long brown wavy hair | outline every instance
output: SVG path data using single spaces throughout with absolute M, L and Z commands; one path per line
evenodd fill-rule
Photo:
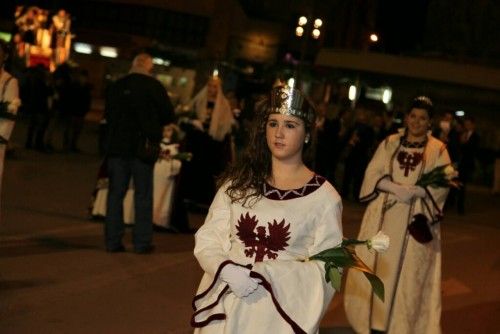
M 272 171 L 272 158 L 270 150 L 267 144 L 266 133 L 266 126 L 269 114 L 268 112 L 270 101 L 269 97 L 265 97 L 256 103 L 255 115 L 250 128 L 250 139 L 241 157 L 233 164 L 228 167 L 218 180 L 218 186 L 228 183 L 226 194 L 231 198 L 231 202 L 241 202 L 243 206 L 252 207 L 263 194 L 264 185 L 271 175 Z M 313 149 L 315 141 L 315 118 L 310 122 L 304 121 L 306 133 L 310 135 L 311 140 L 304 144 L 302 155 L 303 161 L 309 168 L 313 159 Z

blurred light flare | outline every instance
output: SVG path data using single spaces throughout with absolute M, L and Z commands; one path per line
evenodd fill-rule
M 75 52 L 83 54 L 92 54 L 93 50 L 92 46 L 90 44 L 78 42 L 75 42 L 74 44 L 74 48 Z
M 348 97 L 350 101 L 354 101 L 356 98 L 357 91 L 357 87 L 355 85 L 351 85 L 349 88 Z
M 382 97 L 382 100 L 384 104 L 388 104 L 391 100 L 392 96 L 392 90 L 390 89 L 384 89 Z
M 164 59 L 158 57 L 154 57 L 152 61 L 153 63 L 153 64 L 157 65 L 170 66 L 170 60 Z
M 118 56 L 118 50 L 116 49 L 117 48 L 104 46 L 99 48 L 99 52 L 101 56 L 111 58 L 117 58 Z
M 308 21 L 306 17 L 305 16 L 301 16 L 298 21 L 299 26 L 303 26 L 303 25 L 307 24 Z

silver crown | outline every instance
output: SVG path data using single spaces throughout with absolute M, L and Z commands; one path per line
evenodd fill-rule
M 314 110 L 309 102 L 304 97 L 300 91 L 286 85 L 274 87 L 271 92 L 271 97 L 269 113 L 276 113 L 298 117 L 307 122 L 312 122 L 314 119 Z
M 430 98 L 426 96 L 419 96 L 414 99 L 416 101 L 418 101 L 423 102 L 429 104 L 427 105 L 433 106 L 433 104 Z

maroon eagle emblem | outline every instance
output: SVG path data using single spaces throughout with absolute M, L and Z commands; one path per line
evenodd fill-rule
M 400 166 L 400 169 L 404 169 L 404 176 L 407 177 L 408 175 L 410 170 L 414 171 L 416 167 L 421 162 L 423 158 L 423 154 L 421 153 L 415 152 L 412 154 L 405 151 L 400 151 L 397 156 L 397 160 Z
M 287 242 L 290 238 L 290 231 L 289 233 L 290 224 L 286 225 L 284 219 L 279 223 L 274 219 L 272 224 L 268 222 L 267 232 L 265 226 L 257 226 L 258 222 L 255 216 L 250 216 L 247 211 L 246 215 L 241 214 L 241 215 L 236 226 L 237 230 L 237 235 L 246 247 L 245 252 L 246 257 L 253 257 L 255 253 L 255 262 L 262 262 L 265 255 L 270 259 L 276 259 L 278 251 L 283 250 L 288 246 Z

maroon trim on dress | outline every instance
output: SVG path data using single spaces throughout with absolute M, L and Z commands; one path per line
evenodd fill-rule
M 388 174 L 385 174 L 379 178 L 375 184 L 373 191 L 369 194 L 365 196 L 359 198 L 359 201 L 362 202 L 368 202 L 373 200 L 377 198 L 380 193 L 380 192 L 377 188 L 378 185 L 381 180 L 387 177 L 392 181 L 392 177 Z
M 211 322 L 215 320 L 225 320 L 227 316 L 223 313 L 216 313 L 211 315 L 204 320 L 202 321 L 197 321 L 195 320 L 196 316 L 197 316 L 203 312 L 215 307 L 220 301 L 220 300 L 225 293 L 229 290 L 229 286 L 227 285 L 226 285 L 218 296 L 216 300 L 211 304 L 199 310 L 196 310 L 191 319 L 191 326 L 196 328 L 200 328 L 205 326 L 207 325 Z
M 206 296 L 208 293 L 215 285 L 222 269 L 228 264 L 233 263 L 232 261 L 228 260 L 226 260 L 220 264 L 214 276 L 214 279 L 209 287 L 203 292 L 193 298 L 192 305 L 193 310 L 197 311 L 196 310 L 195 302 L 200 299 Z
M 276 188 L 272 186 L 267 183 L 264 183 L 264 196 L 269 199 L 274 200 L 287 200 L 306 196 L 311 193 L 318 189 L 326 180 L 325 178 L 317 174 L 315 174 L 302 188 L 287 190 L 283 190 Z
M 226 315 L 223 313 L 219 313 L 213 314 L 208 317 L 204 320 L 199 322 L 195 320 L 196 316 L 203 312 L 215 307 L 220 301 L 223 295 L 229 290 L 229 286 L 227 284 L 219 294 L 214 302 L 203 308 L 198 310 L 195 304 L 197 300 L 198 300 L 206 296 L 214 287 L 218 279 L 223 268 L 228 264 L 232 264 L 240 266 L 251 269 L 252 265 L 247 265 L 245 266 L 234 262 L 230 260 L 226 260 L 220 264 L 214 276 L 214 279 L 209 287 L 203 292 L 193 298 L 192 305 L 194 311 L 195 311 L 191 319 L 191 326 L 197 328 L 203 327 L 207 325 L 211 322 L 215 320 L 222 320 L 226 319 Z
M 210 323 L 211 322 L 217 320 L 224 320 L 226 319 L 226 315 L 222 313 L 218 313 L 210 316 L 206 319 L 200 322 L 195 322 L 194 320 L 194 316 L 192 317 L 191 322 L 191 326 L 195 328 L 200 328 L 204 327 Z
M 202 321 L 196 321 L 195 317 L 201 313 L 210 309 L 217 305 L 224 294 L 229 290 L 229 286 L 227 284 L 219 294 L 213 303 L 199 310 L 197 310 L 195 303 L 198 300 L 206 296 L 211 289 L 213 289 L 224 266 L 231 264 L 251 269 L 252 265 L 242 265 L 227 259 L 226 261 L 222 262 L 216 273 L 213 281 L 209 288 L 200 294 L 195 296 L 193 299 L 192 305 L 195 312 L 191 319 L 191 326 L 197 328 L 203 327 L 216 320 L 225 320 L 227 316 L 223 313 L 217 313 L 211 315 Z M 275 296 L 271 285 L 261 274 L 251 271 L 250 273 L 250 277 L 259 279 L 262 282 L 258 283 L 263 286 L 270 294 L 276 309 L 281 316 L 292 328 L 295 334 L 307 334 L 296 322 L 295 323 L 282 308 Z
M 270 293 L 271 297 L 276 309 L 281 316 L 292 328 L 295 334 L 306 334 L 306 332 L 295 322 L 290 318 L 282 308 L 275 296 L 270 283 L 260 274 L 256 272 L 250 271 L 250 277 L 256 278 L 261 280 L 260 284 Z
M 430 214 L 432 220 L 431 225 L 434 225 L 442 220 L 444 216 L 442 211 L 439 207 L 436 201 L 427 187 L 423 187 L 426 192 L 426 193 L 430 199 L 437 213 L 436 215 L 433 214 L 424 198 L 422 200 Z

